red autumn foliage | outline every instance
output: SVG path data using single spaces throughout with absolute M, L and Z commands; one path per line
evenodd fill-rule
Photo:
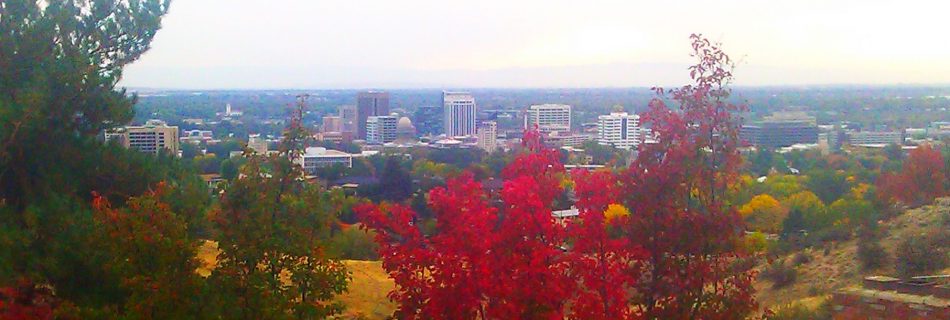
M 643 119 L 656 135 L 656 143 L 641 145 L 637 158 L 627 170 L 572 173 L 580 218 L 562 225 L 551 218 L 552 202 L 562 191 L 561 180 L 568 178 L 555 150 L 544 149 L 536 132 L 526 132 L 523 152 L 503 172 L 504 184 L 499 205 L 494 206 L 470 173 L 448 181 L 446 187 L 432 190 L 429 203 L 436 217 L 436 231 L 430 235 L 423 234 L 411 209 L 397 204 L 365 205 L 357 209 L 368 228 L 375 230 L 384 266 L 398 285 L 389 297 L 400 304 L 397 318 L 504 319 L 516 318 L 585 319 L 741 319 L 755 309 L 749 258 L 738 246 L 741 241 L 742 221 L 726 200 L 726 187 L 736 181 L 741 160 L 737 150 L 738 121 L 733 115 L 744 107 L 728 103 L 729 90 L 725 86 L 731 77 L 730 60 L 716 45 L 694 34 L 693 49 L 699 64 L 689 69 L 695 84 L 667 91 L 661 89 Z M 632 213 L 607 220 L 603 212 L 611 204 L 622 204 Z M 661 98 L 667 98 L 679 105 L 671 109 Z
M 415 213 L 403 205 L 366 205 L 357 209 L 368 227 L 377 231 L 376 239 L 381 245 L 380 254 L 386 268 L 398 287 L 389 297 L 401 304 L 396 315 L 401 318 L 446 318 L 453 319 L 544 318 L 559 319 L 564 317 L 564 297 L 572 291 L 574 282 L 567 275 L 567 264 L 560 246 L 564 243 L 564 227 L 553 220 L 550 206 L 554 197 L 561 192 L 557 177 L 564 172 L 563 166 L 558 163 L 556 153 L 528 143 L 525 148 L 530 151 L 518 157 L 503 173 L 507 179 L 501 192 L 501 208 L 493 207 L 479 183 L 468 173 L 447 181 L 446 187 L 431 190 L 429 204 L 437 220 L 437 233 L 426 237 L 415 224 Z
M 898 201 L 911 206 L 917 206 L 929 203 L 936 198 L 947 194 L 945 187 L 947 183 L 944 158 L 940 152 L 928 145 L 923 145 L 909 153 L 908 157 L 904 162 L 900 173 L 884 173 L 877 180 L 877 191 L 879 197 L 893 201 Z
M 21 279 L 13 286 L 0 288 L 0 319 L 22 320 L 35 319 L 53 319 L 55 307 L 58 303 L 51 291 L 47 288 L 38 286 L 27 280 Z
M 638 262 L 645 258 L 645 252 L 639 244 L 635 245 L 626 237 L 617 236 L 615 231 L 628 221 L 629 217 L 606 221 L 604 214 L 607 206 L 618 201 L 621 191 L 617 177 L 608 171 L 576 171 L 573 175 L 575 183 L 575 192 L 578 199 L 576 206 L 579 211 L 579 222 L 569 225 L 569 235 L 574 242 L 570 252 L 571 270 L 579 281 L 579 286 L 572 298 L 571 317 L 575 319 L 624 319 L 633 318 L 633 310 L 629 307 L 632 296 L 631 289 L 636 283 L 641 268 Z
M 638 157 L 626 172 L 620 174 L 621 188 L 625 191 L 618 200 L 634 213 L 623 225 L 623 233 L 631 243 L 641 246 L 646 252 L 639 281 L 632 286 L 639 294 L 632 302 L 637 314 L 644 318 L 677 319 L 692 318 L 715 319 L 740 319 L 755 309 L 752 284 L 754 275 L 747 266 L 748 257 L 737 246 L 741 239 L 742 224 L 734 208 L 727 204 L 727 187 L 736 181 L 741 160 L 737 151 L 739 122 L 734 115 L 745 107 L 727 102 L 730 92 L 725 86 L 731 78 L 731 62 L 718 46 L 699 36 L 693 35 L 693 50 L 699 63 L 689 69 L 695 84 L 668 91 L 657 89 L 658 94 L 679 105 L 671 109 L 662 99 L 654 99 L 643 119 L 656 136 L 656 143 L 641 145 Z

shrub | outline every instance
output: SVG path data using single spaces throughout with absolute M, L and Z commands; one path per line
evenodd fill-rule
M 763 270 L 762 275 L 767 279 L 773 281 L 773 289 L 781 288 L 794 283 L 797 279 L 797 271 L 796 269 L 785 264 L 784 260 L 776 260 Z
M 908 238 L 900 243 L 896 252 L 897 263 L 896 267 L 898 274 L 905 277 L 925 275 L 947 267 L 948 263 L 946 248 L 943 247 L 946 245 L 940 242 L 943 238 L 943 233 L 929 233 Z
M 838 241 L 837 242 L 850 240 L 852 236 L 851 229 L 843 225 L 835 225 L 809 234 L 805 241 L 805 245 L 809 247 L 819 245 L 823 243 Z
M 359 260 L 378 260 L 378 246 L 373 239 L 375 232 L 370 230 L 366 231 L 362 230 L 356 225 L 352 225 L 338 233 L 332 239 L 331 249 L 340 259 Z
M 813 259 L 811 255 L 808 253 L 803 251 L 798 253 L 793 256 L 792 263 L 794 266 L 798 266 L 811 262 Z
M 769 320 L 828 320 L 832 319 L 832 315 L 830 305 L 827 301 L 819 306 L 814 310 L 808 308 L 800 304 L 794 304 L 780 309 L 770 316 L 765 318 Z
M 875 239 L 865 239 L 861 241 L 858 241 L 857 252 L 857 256 L 861 264 L 862 270 L 873 270 L 881 267 L 885 265 L 888 259 L 887 253 L 885 252 L 878 239 L 874 238 Z

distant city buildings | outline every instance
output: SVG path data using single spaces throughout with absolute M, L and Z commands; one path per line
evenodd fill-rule
M 855 131 L 853 132 L 848 132 L 845 134 L 849 144 L 854 145 L 875 145 L 902 144 L 904 139 L 904 133 L 900 131 L 887 131 L 881 132 L 873 131 Z
M 639 115 L 622 112 L 613 112 L 608 115 L 602 115 L 598 117 L 598 129 L 597 138 L 598 144 L 627 150 L 636 148 L 643 140 L 643 132 L 640 127 L 639 119 Z
M 303 168 L 306 173 L 313 174 L 320 168 L 331 166 L 338 164 L 350 168 L 352 167 L 352 160 L 354 155 L 345 152 L 318 147 L 308 147 L 303 155 L 295 159 L 295 162 Z
M 435 136 L 444 133 L 443 125 L 445 121 L 444 116 L 444 107 L 434 106 L 421 106 L 415 112 L 413 122 L 418 134 L 424 136 Z
M 339 108 L 339 116 L 341 119 L 341 133 L 348 136 L 352 137 L 356 136 L 357 132 L 358 122 L 358 112 L 356 106 L 350 105 L 344 105 Z
M 540 133 L 544 134 L 548 134 L 552 132 L 571 132 L 571 106 L 558 104 L 543 104 L 541 105 L 533 105 L 528 107 L 525 113 L 524 122 L 524 129 L 531 130 L 537 127 Z
M 213 132 L 210 130 L 190 130 L 181 132 L 181 136 L 179 140 L 182 143 L 200 144 L 202 142 L 209 142 L 215 139 L 213 137 Z
M 367 118 L 374 116 L 388 116 L 390 112 L 389 108 L 390 96 L 388 92 L 374 91 L 366 91 L 358 93 L 357 98 L 357 138 L 365 140 L 367 139 Z
M 411 120 L 407 117 L 401 117 L 398 121 L 396 127 L 396 139 L 404 141 L 411 140 L 416 140 L 416 129 Z
M 229 102 L 225 107 L 225 112 L 221 113 L 217 113 L 224 119 L 229 119 L 233 117 L 238 117 L 243 116 L 243 112 L 233 109 Z
M 819 132 L 815 117 L 809 116 L 802 112 L 778 112 L 757 123 L 742 126 L 740 130 L 740 139 L 745 142 L 758 147 L 773 148 L 778 148 L 791 146 L 797 144 L 817 144 Z
M 383 144 L 395 141 L 397 128 L 397 118 L 394 116 L 372 116 L 367 118 L 366 123 L 366 142 L 373 144 Z
M 471 94 L 462 92 L 451 92 L 445 91 L 442 98 L 444 115 L 444 129 L 447 137 L 475 136 L 476 132 L 476 117 L 477 109 L 474 97 Z
M 164 121 L 158 120 L 149 120 L 142 126 L 128 126 L 105 133 L 105 141 L 115 141 L 124 147 L 146 153 L 158 154 L 162 149 L 166 150 L 172 154 L 178 155 L 179 149 L 179 128 L 176 126 L 168 126 Z
M 322 118 L 322 122 L 321 131 L 324 132 L 342 132 L 343 122 L 341 116 L 325 116 Z
M 338 132 L 325 132 L 319 133 L 314 134 L 314 139 L 318 141 L 326 141 L 330 142 L 339 143 L 346 141 L 351 141 L 353 137 L 347 137 L 344 133 Z
M 926 128 L 921 128 L 925 131 L 924 137 L 934 139 L 942 139 L 950 136 L 950 122 L 942 121 L 931 122 Z M 919 130 L 917 133 L 919 134 Z
M 585 134 L 581 134 L 569 132 L 556 131 L 546 135 L 542 135 L 542 140 L 546 146 L 554 148 L 569 147 L 576 148 L 581 147 L 583 143 L 594 139 L 593 135 Z
M 249 137 L 247 147 L 252 150 L 256 153 L 262 155 L 266 155 L 268 152 L 268 143 L 266 139 L 259 134 L 250 134 Z
M 497 123 L 493 121 L 487 121 L 480 123 L 477 129 L 477 147 L 488 152 L 494 152 L 497 148 Z

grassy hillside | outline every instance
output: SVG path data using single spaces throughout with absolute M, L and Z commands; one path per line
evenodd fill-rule
M 950 198 L 937 199 L 934 205 L 909 210 L 883 223 L 881 227 L 886 234 L 880 241 L 890 260 L 884 267 L 877 270 L 862 271 L 856 252 L 858 239 L 832 243 L 824 248 L 810 248 L 781 257 L 790 261 L 795 260 L 794 256 L 801 253 L 811 257 L 811 261 L 805 262 L 795 267 L 797 271 L 797 280 L 791 285 L 773 290 L 773 283 L 761 277 L 756 284 L 758 300 L 763 308 L 778 309 L 796 303 L 812 307 L 819 305 L 836 290 L 851 286 L 859 286 L 861 281 L 865 276 L 881 274 L 888 275 L 895 275 L 894 261 L 895 249 L 902 240 L 908 237 L 935 231 L 935 228 L 941 228 L 944 217 L 950 214 Z M 950 268 L 943 272 L 948 273 Z
M 349 260 L 345 262 L 352 275 L 352 280 L 348 292 L 337 299 L 346 305 L 347 309 L 344 314 L 344 318 L 382 319 L 391 315 L 396 308 L 396 304 L 389 301 L 387 295 L 394 285 L 393 280 L 389 278 L 383 269 L 380 261 L 361 261 Z
M 397 306 L 389 300 L 387 295 L 394 285 L 393 280 L 389 278 L 383 269 L 380 261 L 367 261 L 345 260 L 346 265 L 352 276 L 348 292 L 336 298 L 345 304 L 347 308 L 341 319 L 383 319 L 391 315 Z M 217 263 L 218 247 L 216 242 L 206 240 L 198 250 L 198 257 L 202 265 L 198 268 L 197 273 L 205 277 L 209 276 Z

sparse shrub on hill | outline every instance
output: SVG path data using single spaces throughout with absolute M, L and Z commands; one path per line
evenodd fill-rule
M 808 308 L 800 304 L 793 304 L 779 309 L 771 315 L 765 318 L 769 320 L 832 320 L 832 315 L 830 303 L 826 302 L 820 305 L 814 310 Z
M 810 262 L 814 259 L 813 258 L 810 253 L 809 253 L 805 251 L 801 251 L 793 256 L 792 263 L 793 266 L 799 266 Z
M 880 228 L 876 221 L 865 223 L 858 232 L 859 240 L 857 243 L 857 256 L 863 270 L 873 270 L 884 266 L 888 260 L 888 256 L 882 245 L 880 244 L 881 232 Z
M 910 237 L 904 240 L 898 245 L 896 252 L 896 267 L 898 274 L 904 277 L 908 277 L 926 275 L 945 268 L 948 266 L 947 248 L 948 244 L 942 241 L 946 238 L 943 233 L 930 233 Z
M 882 267 L 887 263 L 888 257 L 886 252 L 880 243 L 880 239 L 875 238 L 869 239 L 858 241 L 857 250 L 857 256 L 861 264 L 862 270 L 873 270 Z
M 772 289 L 777 289 L 785 287 L 794 283 L 797 281 L 797 270 L 793 267 L 787 265 L 784 260 L 776 260 L 767 266 L 762 272 L 761 276 L 773 282 Z
M 371 230 L 362 230 L 356 225 L 347 228 L 334 235 L 331 241 L 331 249 L 339 258 L 351 260 L 374 260 L 378 259 L 378 246 L 373 240 L 375 233 Z

